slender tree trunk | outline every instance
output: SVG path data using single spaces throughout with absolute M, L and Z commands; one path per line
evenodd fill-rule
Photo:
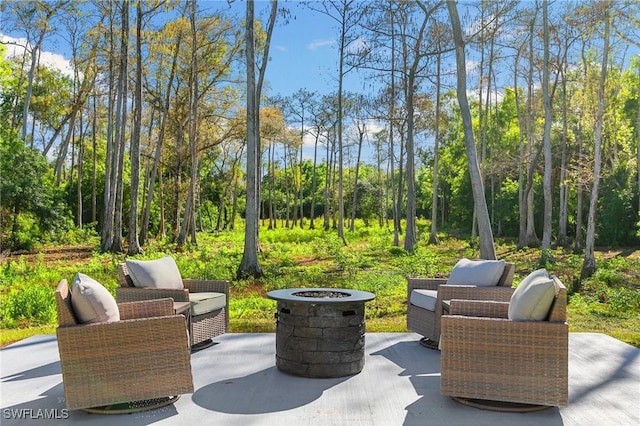
M 198 119 L 198 44 L 196 24 L 196 0 L 191 0 L 190 7 L 190 13 L 191 35 L 192 39 L 191 52 L 190 99 L 189 106 L 190 110 L 189 115 L 189 137 L 190 179 L 186 203 L 184 211 L 184 215 L 177 240 L 177 244 L 179 248 L 185 244 L 190 231 L 195 231 L 195 215 L 196 193 L 198 174 L 197 143 Z M 195 234 L 191 233 L 192 241 L 195 245 L 194 236 Z
M 357 197 L 358 187 L 359 169 L 363 142 L 364 138 L 364 134 L 366 131 L 366 127 L 364 123 L 362 128 L 359 127 L 361 123 L 358 123 L 359 131 L 359 137 L 357 159 L 355 169 L 354 186 L 353 190 L 352 205 L 351 221 L 349 229 L 353 233 L 355 229 L 355 222 L 357 207 Z
M 585 244 L 585 256 L 581 271 L 581 280 L 590 277 L 596 271 L 595 246 L 595 228 L 596 212 L 599 192 L 599 188 L 601 165 L 603 129 L 603 125 L 605 109 L 605 89 L 607 73 L 609 49 L 610 23 L 610 5 L 606 5 L 604 12 L 604 35 L 600 76 L 598 90 L 598 102 L 596 119 L 593 174 L 593 180 L 590 199 Z
M 389 132 L 389 175 L 392 198 L 392 210 L 394 230 L 393 245 L 397 248 L 400 244 L 399 239 L 399 235 L 401 231 L 399 226 L 400 220 L 400 213 L 397 200 L 395 184 L 395 153 L 394 145 L 395 109 L 396 96 L 395 75 L 395 31 L 394 14 L 391 12 L 391 85 L 390 90 L 391 102 L 390 109 Z
M 315 206 L 317 186 L 317 159 L 318 143 L 320 135 L 320 129 L 318 129 L 318 132 L 315 137 L 314 149 L 313 166 L 313 175 L 312 186 L 311 199 L 310 222 L 309 229 L 315 229 L 314 223 L 315 215 Z
M 398 175 L 396 203 L 396 208 L 398 213 L 396 227 L 399 234 L 403 233 L 401 217 L 404 205 L 405 171 L 405 146 L 406 142 L 404 128 L 401 128 L 399 134 L 400 141 L 399 146 L 398 171 Z
M 534 128 L 535 124 L 534 113 L 534 84 L 533 80 L 534 72 L 534 43 L 535 17 L 532 18 L 529 35 L 529 59 L 528 82 L 527 110 L 526 114 L 527 120 L 527 136 L 528 158 L 530 162 L 529 169 L 527 176 L 527 190 L 525 191 L 526 203 L 527 224 L 526 237 L 526 246 L 533 247 L 537 247 L 540 243 L 535 230 L 534 199 L 533 183 L 536 159 L 533 158 L 534 140 Z
M 574 250 L 578 252 L 582 251 L 584 245 L 583 226 L 583 216 L 584 194 L 584 190 L 582 180 L 578 179 L 576 191 L 577 192 L 576 199 L 576 236 L 574 246 Z M 583 152 L 583 142 L 582 127 L 579 121 L 576 130 L 577 147 L 578 153 L 578 158 L 582 158 Z
M 171 90 L 177 69 L 178 55 L 181 44 L 181 33 L 179 33 L 176 42 L 172 62 L 171 70 L 165 93 L 164 104 L 160 120 L 159 132 L 154 154 L 153 163 L 147 185 L 147 197 L 142 216 L 142 222 L 140 234 L 140 244 L 145 245 L 147 241 L 150 217 L 151 209 L 151 205 L 153 201 L 155 182 L 158 174 L 167 124 L 167 119 L 169 111 L 171 96 Z
M 136 4 L 136 71 L 134 91 L 134 120 L 131 138 L 130 149 L 131 174 L 130 181 L 131 186 L 130 193 L 130 204 L 128 238 L 128 255 L 134 255 L 142 252 L 138 238 L 138 206 L 140 179 L 140 144 L 142 120 L 142 21 L 143 17 L 142 8 L 142 1 L 138 0 Z
M 344 234 L 344 158 L 343 135 L 343 82 L 345 73 L 344 68 L 345 44 L 346 30 L 345 26 L 346 22 L 343 18 L 340 40 L 339 57 L 338 90 L 338 120 L 337 127 L 338 133 L 337 137 L 338 145 L 338 218 L 337 230 L 338 236 L 343 242 L 346 246 L 346 240 Z
M 77 205 L 77 209 L 76 224 L 78 228 L 83 228 L 83 199 L 82 190 L 83 170 L 84 160 L 83 162 L 84 152 L 84 145 L 83 141 L 84 137 L 82 129 L 83 126 L 81 118 L 80 126 L 81 132 L 78 142 L 79 146 L 78 147 L 77 175 L 77 186 L 76 191 Z
M 298 188 L 299 190 L 299 225 L 301 229 L 303 228 L 304 206 L 303 187 L 302 183 L 303 177 L 303 157 L 304 137 L 305 133 L 304 112 L 304 107 L 303 110 L 301 137 L 301 140 L 299 154 L 299 171 L 300 181 L 298 182 L 299 186 Z
M 114 95 L 119 88 L 119 84 L 114 91 L 114 77 L 115 47 L 113 23 L 113 16 L 109 17 L 110 28 L 109 35 L 110 41 L 109 68 L 108 73 L 109 89 L 107 95 L 108 100 L 107 115 L 107 129 L 106 133 L 107 147 L 105 161 L 104 209 L 101 239 L 101 249 L 104 253 L 109 250 L 111 246 L 113 238 L 113 230 L 115 214 L 115 189 L 114 184 L 116 176 L 115 171 L 116 167 L 114 162 L 116 146 L 114 138 L 114 107 L 117 97 Z M 109 3 L 111 9 L 113 4 Z
M 567 245 L 568 206 L 568 198 L 567 171 L 567 164 L 568 126 L 567 95 L 566 60 L 563 64 L 562 93 L 562 123 L 561 156 L 559 192 L 558 244 L 563 247 Z
M 121 48 L 120 65 L 119 72 L 120 98 L 118 99 L 120 112 L 116 111 L 116 127 L 117 161 L 113 162 L 117 165 L 117 176 L 115 180 L 116 192 L 114 230 L 111 251 L 119 253 L 124 251 L 122 238 L 122 234 L 124 175 L 124 156 L 126 143 L 128 84 L 128 47 L 129 25 L 129 4 L 128 0 L 124 0 L 122 7 L 122 25 Z
M 91 222 L 94 223 L 97 221 L 97 134 L 96 136 L 97 128 L 97 119 L 98 111 L 96 99 L 98 95 L 93 95 L 93 106 L 92 129 L 92 175 L 91 179 L 92 183 L 91 202 Z
M 254 0 L 247 0 L 246 13 L 246 25 L 245 38 L 247 73 L 247 174 L 245 238 L 243 256 L 237 272 L 237 278 L 260 277 L 263 273 L 258 260 L 258 219 L 259 197 L 259 185 L 258 162 L 260 146 L 259 129 L 259 112 L 260 108 L 259 99 L 260 88 L 267 62 L 270 38 L 275 20 L 275 14 L 277 10 L 277 0 L 272 0 L 272 11 L 267 33 L 267 37 L 258 87 L 256 89 L 254 38 Z
M 553 205 L 551 181 L 552 167 L 551 132 L 551 127 L 553 118 L 551 104 L 550 88 L 549 39 L 548 4 L 548 0 L 544 0 L 542 5 L 543 9 L 543 43 L 544 47 L 543 60 L 543 80 L 542 84 L 543 102 L 545 116 L 544 121 L 544 134 L 543 138 L 544 150 L 544 171 L 543 184 L 544 200 L 543 223 L 542 254 L 541 261 L 546 261 L 551 248 L 552 220 L 552 213 Z
M 478 225 L 480 241 L 480 257 L 484 259 L 496 259 L 495 249 L 489 216 L 477 158 L 472 125 L 472 119 L 466 93 L 466 72 L 465 45 L 456 5 L 454 1 L 448 0 L 447 5 L 452 25 L 456 56 L 457 82 L 457 95 L 463 122 L 466 150 L 474 198 L 474 204 L 478 213 Z
M 439 147 L 440 130 L 439 126 L 440 122 L 440 90 L 441 68 L 441 53 L 438 53 L 436 60 L 436 98 L 435 119 L 434 152 L 434 160 L 432 178 L 432 194 L 431 217 L 431 225 L 429 241 L 430 244 L 437 244 L 439 241 L 437 234 L 437 218 L 438 196 Z
M 273 203 L 275 178 L 274 175 L 274 166 L 273 143 L 270 143 L 267 149 L 267 158 L 268 162 L 267 166 L 268 174 L 268 183 L 269 185 L 267 197 L 268 211 L 268 229 L 273 229 L 276 227 L 274 222 L 275 222 Z
M 514 87 L 515 104 L 519 127 L 519 153 L 518 172 L 519 176 L 518 180 L 519 184 L 518 196 L 519 214 L 519 230 L 517 248 L 523 248 L 526 246 L 527 198 L 525 194 L 525 190 L 527 183 L 525 179 L 526 166 L 525 165 L 525 146 L 524 142 L 526 138 L 525 129 L 525 120 L 523 116 L 520 98 L 520 92 L 518 84 L 518 66 L 522 47 L 517 51 L 514 68 Z

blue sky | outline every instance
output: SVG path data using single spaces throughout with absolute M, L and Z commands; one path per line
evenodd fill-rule
M 269 96 L 276 95 L 289 96 L 301 89 L 322 94 L 336 93 L 337 89 L 337 75 L 338 53 L 337 45 L 338 29 L 334 20 L 327 16 L 311 10 L 301 2 L 279 0 L 279 7 L 287 7 L 291 13 L 287 23 L 279 16 L 273 33 L 265 84 L 263 94 Z M 72 70 L 67 64 L 71 54 L 64 54 L 69 50 L 60 44 L 56 46 L 54 37 L 45 40 L 43 51 L 41 55 L 41 62 L 71 74 Z M 246 8 L 245 1 L 234 0 L 230 5 L 226 0 L 199 0 L 199 6 L 204 9 L 221 11 L 244 19 Z M 257 0 L 255 4 L 256 19 L 261 19 L 265 24 L 270 8 L 270 1 Z M 357 76 L 353 75 L 346 77 L 345 90 L 362 91 Z M 23 37 L 24 33 L 11 31 L 4 33 L 0 28 L 0 38 L 12 37 Z M 312 140 L 305 140 L 305 147 L 307 151 Z M 305 156 L 310 157 L 312 152 L 305 152 Z
M 269 94 L 289 95 L 303 88 L 309 91 L 315 91 L 325 94 L 337 91 L 337 77 L 338 51 L 337 47 L 338 29 L 335 21 L 325 15 L 314 11 L 297 1 L 280 2 L 279 6 L 287 7 L 292 14 L 287 24 L 280 17 L 274 29 L 270 53 L 270 61 L 267 67 L 267 77 L 270 87 Z M 256 13 L 261 13 L 261 18 L 269 7 L 270 3 L 265 1 L 257 1 L 256 6 Z M 244 12 L 244 1 L 239 5 Z
M 336 45 L 338 30 L 333 20 L 325 15 L 313 11 L 298 1 L 281 1 L 278 6 L 289 8 L 291 15 L 287 23 L 279 16 L 274 30 L 270 52 L 270 61 L 267 67 L 267 85 L 264 90 L 270 95 L 280 94 L 286 96 L 304 88 L 322 93 L 329 93 L 337 90 L 337 69 L 338 51 Z M 55 45 L 55 37 L 50 37 L 45 40 L 41 61 L 70 72 L 67 62 L 71 55 L 65 54 L 68 49 L 60 44 Z M 199 6 L 205 9 L 218 10 L 244 18 L 246 1 L 235 0 L 230 4 L 225 0 L 199 0 Z M 256 4 L 256 19 L 262 19 L 265 23 L 270 7 L 270 1 L 258 0 Z M 23 32 L 7 31 L 0 31 L 0 37 L 20 38 L 24 36 Z

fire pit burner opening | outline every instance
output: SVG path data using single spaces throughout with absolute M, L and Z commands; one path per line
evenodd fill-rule
M 292 293 L 293 297 L 294 296 L 313 298 L 338 298 L 349 297 L 351 294 L 339 291 L 321 290 L 306 290 L 308 291 L 303 291 Z

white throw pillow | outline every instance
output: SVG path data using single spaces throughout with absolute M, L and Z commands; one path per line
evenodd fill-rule
M 79 322 L 84 323 L 107 322 L 112 322 L 121 320 L 117 304 L 115 299 L 107 289 L 99 283 L 85 274 L 77 273 L 74 279 L 71 294 L 71 302 L 75 315 Z
M 509 304 L 508 317 L 511 320 L 544 320 L 547 316 L 550 308 L 555 296 L 555 286 L 553 280 L 545 269 L 539 269 L 528 275 L 518 286 L 514 291 Z
M 448 279 L 447 284 L 452 285 L 473 285 L 485 287 L 488 286 L 496 286 L 504 271 L 505 265 L 505 260 L 471 260 L 464 258 L 458 261 L 454 267 Z
M 144 260 L 126 260 L 126 265 L 133 283 L 135 287 L 147 288 L 180 289 L 184 289 L 182 278 L 176 263 L 174 259 L 170 256 L 166 256 L 156 260 L 142 261 Z

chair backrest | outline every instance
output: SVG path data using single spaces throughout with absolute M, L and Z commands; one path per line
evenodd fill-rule
M 79 323 L 76 319 L 71 302 L 71 295 L 69 289 L 68 283 L 66 279 L 62 279 L 58 285 L 55 292 L 56 307 L 58 319 L 58 326 L 64 326 L 75 325 Z
M 556 295 L 555 296 L 546 319 L 551 322 L 566 322 L 567 318 L 567 290 L 563 283 L 559 280 L 557 276 L 553 275 L 550 277 L 553 279 L 555 288 Z
M 502 286 L 511 287 L 512 285 L 514 275 L 515 271 L 515 263 L 509 262 L 505 262 L 505 267 L 501 277 L 496 286 Z
M 135 286 L 129 274 L 128 267 L 127 269 L 126 263 L 120 263 L 118 266 L 118 283 L 119 283 L 121 287 L 135 287 Z

